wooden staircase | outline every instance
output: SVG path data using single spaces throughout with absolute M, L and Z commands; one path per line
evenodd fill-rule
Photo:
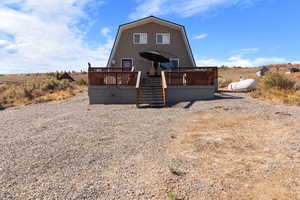
M 138 107 L 151 107 L 160 108 L 165 106 L 163 92 L 161 80 L 161 77 L 143 77 L 141 81 L 141 85 L 139 93 L 139 98 L 137 99 L 138 103 Z

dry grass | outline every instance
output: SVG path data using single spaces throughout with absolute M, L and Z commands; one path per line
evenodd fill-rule
M 300 142 L 296 139 L 291 137 L 292 131 L 299 127 L 296 123 L 292 122 L 284 126 L 280 125 L 276 120 L 280 120 L 280 117 L 275 118 L 267 114 L 263 115 L 247 114 L 233 114 L 220 109 L 215 109 L 210 111 L 198 113 L 190 118 L 188 123 L 178 129 L 184 134 L 175 140 L 168 150 L 178 155 L 177 156 L 194 162 L 196 167 L 189 173 L 188 179 L 192 180 L 199 179 L 211 185 L 212 191 L 209 190 L 204 193 L 196 194 L 194 200 L 201 196 L 209 196 L 213 199 L 295 199 L 300 195 L 297 190 L 300 185 L 299 157 L 294 157 L 290 151 L 289 143 Z
M 28 105 L 33 103 L 37 103 L 50 101 L 61 100 L 73 96 L 77 93 L 85 90 L 85 81 L 80 79 L 75 82 L 71 82 L 64 80 L 60 81 L 51 76 L 46 76 L 38 77 L 31 75 L 32 76 L 12 75 L 7 75 L 7 77 L 2 77 L 0 85 L 0 106 L 5 107 L 19 105 Z
M 256 71 L 260 70 L 258 69 L 260 68 L 219 68 L 219 79 L 224 81 L 228 80 L 237 81 L 242 77 L 243 78 L 256 78 Z
M 219 88 L 225 88 L 232 82 L 237 81 L 241 78 L 252 78 L 257 79 L 258 83 L 255 88 L 256 89 L 249 94 L 254 98 L 258 98 L 270 100 L 288 105 L 300 105 L 300 93 L 299 89 L 300 83 L 300 77 L 299 73 L 291 74 L 285 74 L 288 69 L 286 65 L 279 65 L 280 68 L 274 67 L 270 69 L 272 69 L 265 77 L 257 78 L 255 73 L 261 68 L 219 68 Z
M 268 72 L 267 75 L 260 80 L 255 89 L 251 94 L 252 97 L 257 98 L 261 98 L 280 101 L 288 105 L 300 105 L 300 92 L 295 81 L 292 78 L 278 72 Z

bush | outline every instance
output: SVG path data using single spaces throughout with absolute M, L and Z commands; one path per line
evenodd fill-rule
M 251 94 L 252 97 L 257 98 L 262 98 L 272 100 L 279 100 L 285 104 L 292 105 L 300 105 L 300 92 L 296 85 L 296 82 L 289 78 L 283 74 L 281 74 L 278 72 L 268 72 L 265 77 L 262 78 L 255 87 L 255 89 Z
M 295 89 L 296 84 L 295 81 L 292 80 L 288 78 L 284 75 L 277 72 L 268 72 L 264 78 L 263 79 L 263 84 L 265 88 L 270 89 L 270 88 L 285 89 L 290 90 Z
M 87 82 L 83 79 L 82 78 L 76 81 L 77 86 L 78 85 L 83 86 L 87 85 Z
M 52 79 L 47 79 L 43 81 L 40 86 L 41 90 L 45 91 L 54 90 L 56 87 L 57 89 L 58 84 L 57 81 L 56 81 Z
M 55 100 L 59 100 L 67 98 L 73 96 L 77 93 L 83 91 L 85 87 L 79 87 L 87 83 L 83 80 L 79 80 L 77 83 L 70 82 L 67 80 L 56 80 L 56 78 L 48 77 L 44 79 L 33 79 L 29 81 L 22 83 L 4 84 L 0 84 L 0 102 L 1 106 L 22 105 L 27 105 L 32 103 L 36 103 Z
M 43 81 L 40 86 L 41 90 L 46 91 L 52 91 L 59 90 L 72 89 L 73 87 L 73 85 L 69 82 L 70 81 L 64 80 L 47 79 Z
M 176 200 L 177 199 L 176 195 L 172 193 L 168 193 L 167 198 L 168 196 L 168 200 Z
M 223 88 L 228 87 L 229 84 L 233 82 L 233 80 L 229 79 L 219 79 L 219 88 Z
M 34 97 L 32 93 L 33 91 L 33 89 L 25 88 L 23 88 L 23 96 L 21 97 L 23 97 L 28 100 L 34 99 L 32 98 Z
M 57 72 L 49 72 L 45 74 L 47 75 L 46 76 L 53 78 L 56 78 L 59 73 Z

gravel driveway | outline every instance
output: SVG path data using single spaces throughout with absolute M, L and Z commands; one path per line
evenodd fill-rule
M 185 189 L 183 199 L 203 199 L 194 197 L 195 191 L 206 190 L 210 187 L 207 182 L 181 178 L 190 170 L 175 170 L 180 163 L 176 158 L 176 154 L 169 153 L 169 149 L 177 149 L 173 141 L 182 134 L 177 127 L 187 122 L 193 114 L 217 108 L 236 109 L 236 113 L 240 113 L 239 107 L 245 112 L 260 112 L 283 113 L 282 122 L 292 120 L 299 120 L 300 107 L 280 106 L 254 100 L 242 94 L 223 95 L 215 100 L 181 103 L 170 108 L 156 109 L 136 109 L 135 105 L 88 105 L 87 93 L 83 93 L 67 100 L 6 109 L 0 112 L 0 199 L 123 199 L 166 199 L 169 192 L 173 193 Z M 184 187 L 179 186 L 176 182 L 184 183 Z M 188 164 L 183 164 L 187 168 L 194 168 Z

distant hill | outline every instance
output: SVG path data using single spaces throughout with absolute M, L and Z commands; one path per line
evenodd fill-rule
M 266 65 L 259 67 L 262 68 L 264 67 L 269 68 L 283 70 L 288 70 L 290 68 L 299 68 L 300 70 L 300 64 L 294 64 L 289 63 L 285 64 L 278 64 Z

